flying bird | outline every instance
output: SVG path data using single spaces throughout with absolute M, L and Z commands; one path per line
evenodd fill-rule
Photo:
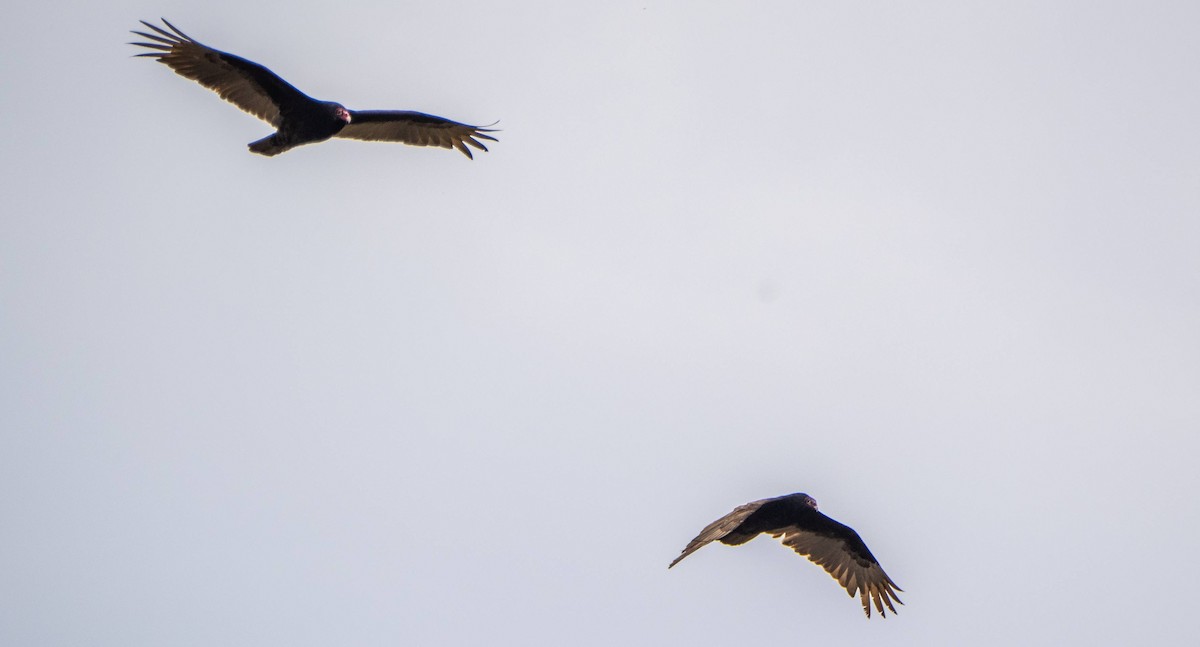
M 308 96 L 265 67 L 243 58 L 211 48 L 191 38 L 163 18 L 168 31 L 145 21 L 139 21 L 152 32 L 131 31 L 153 42 L 134 42 L 130 44 L 155 50 L 135 55 L 154 58 L 184 77 L 195 81 L 241 109 L 271 124 L 278 132 L 249 144 L 249 151 L 271 157 L 301 145 L 320 142 L 335 137 L 371 141 L 399 142 L 416 146 L 434 146 L 457 149 L 469 158 L 474 158 L 468 145 L 487 152 L 481 140 L 498 141 L 488 134 L 494 130 L 461 123 L 415 111 L 349 110 L 337 102 L 319 101 Z
M 730 513 L 708 525 L 667 568 L 672 567 L 686 557 L 712 541 L 718 540 L 729 545 L 742 545 L 762 533 L 767 533 L 823 568 L 846 589 L 851 597 L 859 594 L 865 614 L 870 618 L 872 601 L 882 617 L 887 617 L 884 607 L 896 614 L 892 601 L 903 604 L 894 591 L 902 591 L 886 574 L 858 534 L 851 528 L 819 512 L 817 502 L 807 494 L 796 493 L 756 501 L 739 506 Z

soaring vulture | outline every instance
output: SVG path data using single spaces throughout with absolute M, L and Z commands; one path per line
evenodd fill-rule
M 742 545 L 762 533 L 768 533 L 824 569 L 844 587 L 852 598 L 859 594 L 866 617 L 871 616 L 871 601 L 882 616 L 886 617 L 885 607 L 895 613 L 892 601 L 902 604 L 894 591 L 902 591 L 886 574 L 860 537 L 854 530 L 819 512 L 817 502 L 807 494 L 796 493 L 760 500 L 739 506 L 730 513 L 708 525 L 667 568 L 672 567 L 686 557 L 715 539 L 729 545 Z
M 416 146 L 454 147 L 469 158 L 474 158 L 468 145 L 487 152 L 482 140 L 498 141 L 488 134 L 494 130 L 460 123 L 424 113 L 409 111 L 354 111 L 334 102 L 314 100 L 263 66 L 237 56 L 213 49 L 191 38 L 163 18 L 168 30 L 140 20 L 151 32 L 135 31 L 131 32 L 151 41 L 129 43 L 154 50 L 136 56 L 153 57 L 184 77 L 197 82 L 243 110 L 267 122 L 278 130 L 274 134 L 249 144 L 250 151 L 271 157 L 301 145 L 324 141 L 334 136 L 360 140 L 400 142 Z

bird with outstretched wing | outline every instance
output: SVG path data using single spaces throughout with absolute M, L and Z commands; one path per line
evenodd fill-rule
M 895 591 L 902 591 L 883 570 L 860 536 L 851 528 L 819 512 L 815 499 L 802 492 L 756 501 L 742 505 L 705 527 L 670 564 L 668 569 L 714 540 L 730 545 L 742 545 L 762 533 L 767 533 L 795 551 L 820 566 L 845 588 L 851 597 L 859 595 L 865 614 L 870 618 L 872 602 L 880 615 L 886 617 L 885 608 L 895 614 L 894 602 L 902 604 Z
M 419 112 L 381 110 L 353 111 L 336 102 L 318 101 L 308 96 L 265 67 L 241 57 L 211 48 L 189 37 L 163 18 L 165 29 L 141 20 L 150 31 L 132 31 L 150 42 L 129 43 L 152 50 L 135 56 L 154 58 L 184 77 L 195 81 L 241 109 L 267 122 L 277 129 L 275 133 L 248 145 L 252 152 L 268 156 L 276 155 L 301 145 L 324 141 L 334 137 L 370 141 L 398 142 L 416 146 L 431 146 L 456 149 L 473 159 L 469 146 L 484 151 L 489 149 L 479 140 L 498 141 L 490 134 L 494 129 L 474 126 Z

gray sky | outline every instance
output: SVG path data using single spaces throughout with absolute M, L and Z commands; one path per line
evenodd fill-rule
M 1186 587 L 1200 579 L 1197 457 L 1200 416 L 1200 39 L 1200 5 L 1190 2 L 407 3 L 261 4 L 218 2 L 14 3 L 0 27 L 0 99 L 9 124 L 0 157 L 0 645 L 728 645 L 731 641 L 914 645 L 1184 644 L 1195 636 Z M 334 140 L 266 160 L 244 149 L 271 129 L 160 65 L 131 57 L 129 28 L 163 15 L 201 42 L 263 63 L 311 95 L 359 109 L 416 109 L 480 125 L 500 119 L 500 142 L 471 162 L 452 151 Z M 831 578 L 771 540 L 706 548 L 668 572 L 665 566 L 704 525 L 742 502 L 796 491 L 814 495 L 826 513 L 857 529 L 905 593 L 898 617 L 868 620 Z

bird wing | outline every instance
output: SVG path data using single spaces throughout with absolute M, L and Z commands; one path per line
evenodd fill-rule
M 721 539 L 735 529 L 748 517 L 756 511 L 765 503 L 774 499 L 765 499 L 738 506 L 733 511 L 708 525 L 689 543 L 678 557 L 669 564 L 668 568 L 672 567 L 683 559 L 702 547 L 713 541 Z M 750 535 L 735 543 L 739 544 L 748 541 L 754 535 Z
M 851 597 L 859 594 L 865 614 L 870 617 L 872 600 L 880 615 L 886 617 L 884 606 L 895 614 L 892 601 L 902 604 L 895 592 L 902 591 L 886 574 L 854 530 L 824 515 L 820 515 L 829 525 L 824 528 L 813 529 L 793 525 L 772 532 L 772 537 L 781 538 L 782 543 L 821 567 L 843 586 Z
M 457 149 L 469 158 L 474 158 L 467 144 L 483 151 L 489 150 L 479 140 L 499 141 L 487 134 L 496 130 L 459 123 L 432 115 L 411 111 L 351 111 L 351 121 L 335 137 L 372 141 L 400 142 L 415 146 L 433 146 Z
M 135 31 L 131 32 L 154 42 L 135 42 L 130 44 L 157 50 L 136 55 L 154 58 L 184 77 L 195 81 L 241 109 L 277 127 L 281 120 L 281 107 L 312 100 L 266 67 L 234 55 L 216 50 L 197 42 L 163 19 L 168 31 L 145 21 L 141 21 L 151 32 Z

